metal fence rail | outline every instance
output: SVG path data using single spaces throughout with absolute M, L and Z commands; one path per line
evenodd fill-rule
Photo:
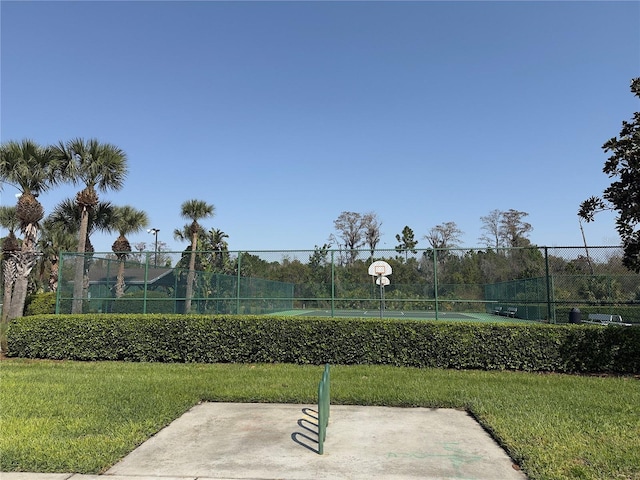
M 498 306 L 517 309 L 517 318 L 550 322 L 566 321 L 566 308 L 596 306 L 611 309 L 625 308 L 625 318 L 640 320 L 640 276 L 623 268 L 621 247 L 580 247 L 543 247 L 484 249 L 428 249 L 409 251 L 385 250 L 347 250 L 320 248 L 309 251 L 196 252 L 196 265 L 189 296 L 187 287 L 189 252 L 140 252 L 128 255 L 124 261 L 110 253 L 93 253 L 80 257 L 75 253 L 62 253 L 60 259 L 56 312 L 69 313 L 72 307 L 75 281 L 83 282 L 82 311 L 110 313 L 183 313 L 188 300 L 191 313 L 212 314 L 308 314 L 321 313 L 331 315 L 341 311 L 363 312 L 378 309 L 383 293 L 386 311 L 429 313 L 438 318 L 454 313 L 491 314 Z M 366 270 L 373 260 L 385 260 L 394 268 L 388 285 L 382 290 Z M 83 278 L 75 279 L 77 261 L 84 261 Z

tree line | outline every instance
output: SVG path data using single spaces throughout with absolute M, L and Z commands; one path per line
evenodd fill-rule
M 81 313 L 88 286 L 88 254 L 94 251 L 90 236 L 97 232 L 118 234 L 111 248 L 118 263 L 115 297 L 121 297 L 125 290 L 125 262 L 135 254 L 127 237 L 146 228 L 149 223 L 147 213 L 129 205 L 119 206 L 100 198 L 100 194 L 122 189 L 128 172 L 127 154 L 117 146 L 94 139 L 76 139 L 49 146 L 42 146 L 29 139 L 7 142 L 1 145 L 0 180 L 19 189 L 20 194 L 15 207 L 0 207 L 0 224 L 10 232 L 2 242 L 3 324 L 23 314 L 27 294 L 37 288 L 56 291 L 61 251 L 75 251 L 78 255 L 74 263 L 72 313 Z M 227 234 L 219 229 L 205 230 L 198 222 L 214 215 L 215 207 L 204 201 L 192 198 L 181 205 L 181 216 L 191 222 L 174 231 L 174 238 L 189 243 L 188 252 L 177 266 L 187 270 L 185 312 L 189 311 L 196 271 L 229 271 L 233 269 L 228 253 Z M 325 248 L 341 248 L 341 259 L 347 264 L 355 263 L 357 250 L 366 245 L 372 258 L 380 240 L 381 224 L 375 212 L 363 214 L 345 211 L 334 221 L 335 233 L 330 235 Z M 532 227 L 521 219 L 528 214 L 511 210 L 504 212 L 496 210 L 483 219 L 487 237 L 495 237 L 495 245 L 527 243 L 526 234 Z M 456 247 L 461 232 L 453 221 L 432 228 L 426 238 L 433 248 Z M 39 195 L 67 182 L 80 187 L 75 197 L 63 200 L 46 217 Z M 407 226 L 397 238 L 400 243 L 395 249 L 405 252 L 415 250 L 418 241 L 414 239 L 413 231 Z M 163 255 L 161 243 L 155 250 L 154 264 L 168 266 L 170 259 Z M 208 260 L 200 251 L 214 252 Z M 39 275 L 31 275 L 37 265 Z M 41 280 L 48 271 L 46 284 Z
M 592 196 L 581 203 L 577 213 L 580 221 L 593 222 L 598 212 L 607 210 L 616 212 L 616 229 L 622 241 L 623 252 L 622 263 L 630 271 L 640 273 L 640 112 L 635 112 L 630 121 L 623 121 L 619 136 L 611 138 L 602 145 L 604 152 L 610 154 L 602 170 L 612 181 L 611 185 L 603 191 L 602 196 Z M 507 211 L 494 210 L 486 216 L 481 217 L 483 234 L 480 241 L 490 248 L 510 247 L 524 247 L 530 245 L 527 236 L 533 227 L 523 219 L 529 214 L 511 209 Z M 345 212 L 334 222 L 339 241 L 334 243 L 345 250 L 347 263 L 352 262 L 353 256 L 350 252 L 366 244 L 372 253 L 380 237 L 380 224 L 374 212 L 362 215 L 352 212 Z M 462 232 L 454 222 L 446 222 L 431 229 L 425 237 L 431 248 L 456 247 Z M 418 242 L 411 229 L 406 225 L 401 234 L 395 235 L 399 245 L 395 248 L 407 253 L 414 251 Z M 631 79 L 630 90 L 635 97 L 640 98 L 640 77 Z
M 115 293 L 116 297 L 123 296 L 125 260 L 133 253 L 127 236 L 145 228 L 150 223 L 145 212 L 129 205 L 119 206 L 100 198 L 100 193 L 121 190 L 128 172 L 127 154 L 117 146 L 94 139 L 88 140 L 78 138 L 45 147 L 29 139 L 4 142 L 0 148 L 0 187 L 6 184 L 14 186 L 20 192 L 15 207 L 0 206 L 0 225 L 10 231 L 2 241 L 2 272 L 3 300 L 1 324 L 4 328 L 10 319 L 22 316 L 27 295 L 35 280 L 43 277 L 44 270 L 48 271 L 47 289 L 54 291 L 57 287 L 59 253 L 63 251 L 75 251 L 78 255 L 75 261 L 74 272 L 72 313 L 82 313 L 83 298 L 88 284 L 88 270 L 87 253 L 92 253 L 91 235 L 97 231 L 118 233 L 112 249 L 119 263 Z M 181 205 L 181 215 L 191 221 L 181 232 L 176 231 L 176 238 L 191 241 L 191 251 L 195 252 L 200 228 L 197 220 L 213 215 L 214 206 L 200 200 L 188 200 Z M 60 185 L 69 183 L 80 187 L 74 198 L 64 199 L 45 218 L 45 211 L 38 198 L 42 194 Z M 224 231 L 210 231 L 216 248 L 226 245 Z M 32 274 L 37 265 L 40 271 Z
M 3 288 L 2 329 L 9 320 L 22 315 L 27 294 L 33 282 L 32 270 L 39 265 L 39 278 L 46 268 L 50 273 L 47 288 L 55 291 L 60 251 L 76 251 L 72 312 L 80 314 L 87 280 L 86 252 L 92 252 L 91 235 L 97 231 L 118 233 L 112 249 L 119 263 L 116 297 L 124 293 L 124 261 L 135 253 L 126 237 L 145 228 L 149 223 L 146 213 L 131 206 L 118 206 L 100 199 L 100 194 L 121 189 L 128 173 L 127 155 L 119 147 L 93 139 L 75 139 L 44 147 L 31 140 L 11 141 L 2 144 L 0 162 L 0 189 L 5 183 L 14 186 L 21 192 L 15 207 L 0 207 L 0 224 L 10 232 L 2 242 L 2 280 Z M 617 211 L 616 226 L 623 243 L 623 265 L 631 271 L 640 272 L 640 135 L 640 113 L 636 112 L 631 122 L 624 121 L 620 135 L 607 141 L 602 148 L 611 154 L 602 171 L 614 180 L 601 197 L 591 197 L 582 203 L 578 212 L 579 218 L 588 222 L 593 221 L 600 210 Z M 187 288 L 191 290 L 197 268 L 228 271 L 234 266 L 228 254 L 227 235 L 219 229 L 205 230 L 198 221 L 214 215 L 214 206 L 202 200 L 192 199 L 181 204 L 181 216 L 191 222 L 173 232 L 175 238 L 190 243 L 180 265 L 188 270 Z M 310 263 L 318 261 L 332 248 L 337 248 L 342 265 L 354 265 L 358 258 L 358 250 L 365 247 L 373 258 L 381 237 L 381 223 L 375 212 L 361 213 L 344 211 L 334 222 L 335 233 L 311 256 Z M 487 247 L 495 250 L 505 247 L 526 247 L 531 245 L 528 236 L 533 227 L 525 221 L 527 213 L 511 209 L 506 211 L 496 210 L 481 218 L 483 235 L 480 239 Z M 446 222 L 432 228 L 424 237 L 426 247 L 433 250 L 457 247 L 462 233 L 455 222 Z M 46 217 L 39 195 L 63 183 L 71 183 L 79 188 L 75 198 L 64 200 Z M 396 235 L 397 245 L 395 249 L 405 260 L 420 247 L 412 229 L 406 225 L 402 232 Z M 640 98 L 640 77 L 631 81 L 631 92 Z M 196 254 L 201 250 L 212 252 L 208 257 Z M 161 255 L 160 264 L 166 264 L 167 258 Z
M 330 234 L 326 247 L 344 249 L 344 263 L 351 264 L 355 259 L 357 250 L 363 248 L 368 249 L 372 258 L 380 240 L 381 232 L 381 224 L 375 212 L 361 213 L 344 210 L 334 222 L 335 233 Z M 482 244 L 489 248 L 499 249 L 505 247 L 524 247 L 532 245 L 528 236 L 534 227 L 524 220 L 528 213 L 511 209 L 504 211 L 496 209 L 481 217 L 483 234 L 479 239 Z M 464 233 L 455 222 L 449 221 L 432 227 L 423 238 L 427 241 L 427 246 L 421 248 L 440 249 L 460 248 L 460 238 Z M 415 233 L 409 226 L 405 226 L 400 234 L 396 234 L 395 239 L 399 242 L 395 249 L 399 253 L 403 251 L 407 259 L 409 253 L 416 253 L 416 249 L 419 242 L 415 237 Z

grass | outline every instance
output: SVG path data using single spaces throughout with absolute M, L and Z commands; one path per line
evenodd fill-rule
M 110 362 L 63 362 L 11 359 L 0 362 L 0 471 L 24 471 L 98 473 L 103 472 L 154 433 L 200 401 L 315 403 L 322 366 L 220 364 L 145 364 Z M 383 366 L 332 366 L 331 377 L 332 404 L 447 407 L 469 410 L 505 448 L 532 480 L 593 479 L 640 480 L 640 382 L 633 377 L 595 377 L 499 372 L 399 368 Z

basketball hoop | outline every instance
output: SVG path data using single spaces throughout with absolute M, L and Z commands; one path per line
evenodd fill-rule
M 375 261 L 369 266 L 368 273 L 369 275 L 377 277 L 383 276 L 387 276 L 392 274 L 392 268 L 387 262 L 383 261 Z
M 375 283 L 380 286 L 380 318 L 384 317 L 383 316 L 383 312 L 385 308 L 384 303 L 384 287 L 390 284 L 390 280 L 386 277 L 392 274 L 392 268 L 387 262 L 379 260 L 374 262 L 370 265 L 368 270 L 368 274 L 376 278 Z

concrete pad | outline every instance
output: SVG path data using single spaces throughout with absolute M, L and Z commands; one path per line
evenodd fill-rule
M 191 477 L 215 479 L 349 480 L 369 480 L 374 477 L 395 480 L 447 480 L 452 479 L 499 480 L 522 480 L 526 479 L 506 454 L 467 412 L 448 409 L 402 408 L 332 405 L 323 456 L 318 454 L 316 406 L 280 404 L 204 403 L 197 405 L 108 470 L 103 478 L 116 479 L 110 476 L 173 477 Z

